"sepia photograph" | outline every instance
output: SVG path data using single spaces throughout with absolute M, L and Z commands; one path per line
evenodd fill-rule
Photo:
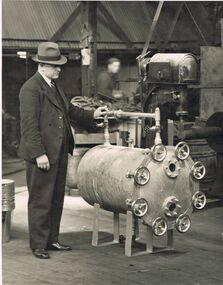
M 1 0 L 1 73 L 2 136 L 1 153 L 2 207 L 0 284 L 8 285 L 223 285 L 223 1 L 123 1 Z

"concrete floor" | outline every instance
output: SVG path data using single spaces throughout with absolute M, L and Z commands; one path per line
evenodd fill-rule
M 223 205 L 219 204 L 199 212 L 194 213 L 192 217 L 192 226 L 189 232 L 183 235 L 175 232 L 175 245 L 176 251 L 135 257 L 125 257 L 123 253 L 124 249 L 122 244 L 96 248 L 91 246 L 91 236 L 93 208 L 86 203 L 79 197 L 72 197 L 66 196 L 65 201 L 63 217 L 61 225 L 61 241 L 72 245 L 74 251 L 68 252 L 51 252 L 51 260 L 39 260 L 33 257 L 28 247 L 27 214 L 27 191 L 23 188 L 18 188 L 16 192 L 16 208 L 13 215 L 12 238 L 10 242 L 3 244 L 3 285 L 40 285 L 44 284 L 69 285 L 106 285 L 115 284 L 122 285 L 143 284 L 147 285 L 164 284 L 203 284 L 223 284 Z M 102 239 L 105 240 L 111 236 L 106 232 L 111 232 L 112 226 L 110 213 L 103 211 L 101 221 Z M 20 187 L 24 179 L 24 171 L 14 177 L 10 176 Z M 122 233 L 124 233 L 124 225 L 125 217 L 122 216 Z M 141 229 L 142 233 L 144 229 L 142 225 Z

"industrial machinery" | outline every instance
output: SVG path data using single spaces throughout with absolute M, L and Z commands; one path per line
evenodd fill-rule
M 222 95 L 222 86 L 219 85 L 217 78 L 222 78 L 221 74 L 216 71 L 219 70 L 217 61 L 212 59 L 213 47 L 205 48 L 201 48 L 201 56 L 200 63 L 195 55 L 188 53 L 158 53 L 149 58 L 140 58 L 139 66 L 140 70 L 140 82 L 136 99 L 142 102 L 144 112 L 153 112 L 157 106 L 161 111 L 161 136 L 164 144 L 175 145 L 182 140 L 186 140 L 191 149 L 191 157 L 196 160 L 201 160 L 204 164 L 207 170 L 205 179 L 201 182 L 201 188 L 207 196 L 223 198 L 221 175 L 218 170 L 222 165 L 223 158 L 222 153 L 222 137 L 221 133 L 222 125 L 222 117 L 221 113 L 223 104 Z M 144 131 L 142 141 L 143 147 L 151 147 L 153 144 L 153 135 L 149 132 L 150 122 L 145 122 Z M 208 109 L 212 110 L 206 115 Z M 206 122 L 208 127 L 204 129 Z M 212 116 L 209 120 L 210 113 Z
M 99 208 L 113 212 L 114 216 L 114 239 L 112 243 L 119 243 L 119 213 L 127 214 L 126 227 L 125 256 L 132 256 L 132 235 L 138 237 L 138 224 L 139 218 L 146 227 L 146 251 L 139 253 L 151 253 L 155 251 L 153 243 L 153 236 L 160 237 L 167 233 L 167 247 L 164 249 L 172 249 L 173 243 L 173 230 L 176 228 L 180 233 L 184 233 L 188 231 L 191 225 L 191 221 L 190 217 L 193 209 L 202 209 L 206 203 L 206 197 L 199 189 L 199 181 L 205 176 L 205 166 L 199 161 L 195 162 L 191 159 L 189 146 L 184 142 L 180 142 L 175 146 L 163 146 L 160 135 L 160 111 L 157 107 L 154 113 L 136 113 L 117 111 L 111 112 L 106 116 L 104 121 L 105 131 L 104 130 L 105 141 L 104 145 L 97 146 L 87 151 L 81 160 L 78 169 L 78 186 L 81 196 L 89 203 L 94 206 L 95 211 L 92 244 L 95 246 L 99 245 Z M 155 132 L 155 138 L 153 148 L 139 148 L 110 145 L 109 138 L 108 123 L 108 119 L 111 115 L 120 118 L 131 117 L 152 119 L 156 122 L 149 130 Z
M 158 53 L 150 58 L 145 58 L 141 60 L 139 65 L 141 78 L 137 94 L 138 100 L 142 103 L 144 112 L 153 112 L 156 107 L 159 107 L 161 111 L 161 130 L 163 143 L 168 144 L 168 135 L 167 120 L 170 119 L 174 120 L 187 119 L 198 115 L 199 108 L 198 104 L 199 100 L 199 96 L 193 96 L 198 93 L 198 90 L 194 88 L 194 84 L 198 84 L 198 60 L 194 55 L 187 53 Z M 146 138 L 146 145 L 151 147 L 153 142 L 153 137 L 149 134 Z

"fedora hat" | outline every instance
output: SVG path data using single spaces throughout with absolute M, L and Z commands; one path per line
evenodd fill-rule
M 42 42 L 44 43 L 40 43 L 38 47 L 38 53 L 32 58 L 34 62 L 45 63 L 55 65 L 62 65 L 66 63 L 67 62 L 67 58 L 65 56 L 61 55 L 58 44 L 57 44 L 53 42 Z

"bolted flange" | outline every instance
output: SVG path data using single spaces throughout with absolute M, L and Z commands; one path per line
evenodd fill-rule
M 172 196 L 170 197 L 169 197 L 165 200 L 163 204 L 164 212 L 167 217 L 172 218 L 179 216 L 181 211 L 181 206 L 178 199 L 176 197 Z
M 175 178 L 179 175 L 181 168 L 178 160 L 176 159 L 170 159 L 172 160 L 167 160 L 165 161 L 163 166 L 164 168 L 164 170 L 167 176 L 171 178 Z

